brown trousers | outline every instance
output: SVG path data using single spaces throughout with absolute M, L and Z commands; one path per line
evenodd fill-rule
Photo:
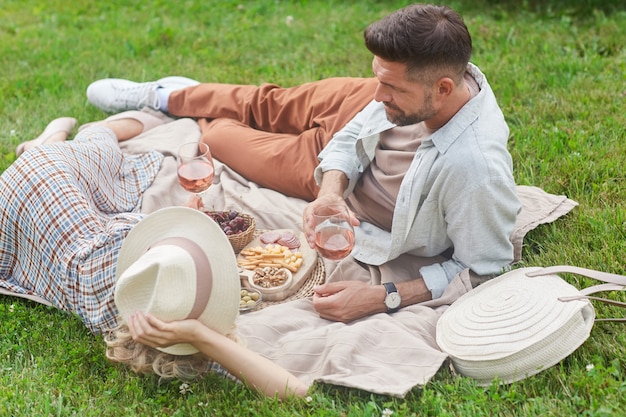
M 311 200 L 317 196 L 318 188 L 313 177 L 314 170 L 318 163 L 317 155 L 337 131 L 342 128 L 373 99 L 377 83 L 376 78 L 331 78 L 284 89 L 274 84 L 253 85 L 203 84 L 173 92 L 168 101 L 168 111 L 173 116 L 197 118 L 202 132 L 202 140 L 209 145 L 212 155 L 248 179 L 262 186 L 276 190 L 290 196 Z

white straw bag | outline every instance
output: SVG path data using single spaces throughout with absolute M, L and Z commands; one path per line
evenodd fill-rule
M 556 364 L 576 350 L 589 336 L 594 321 L 626 321 L 626 318 L 608 319 L 596 319 L 594 309 L 589 299 L 597 300 L 626 308 L 626 303 L 589 296 L 599 291 L 622 290 L 626 289 L 626 277 L 582 268 L 567 266 L 556 266 L 547 268 L 522 268 L 508 272 L 483 284 L 459 298 L 441 316 L 437 325 L 437 342 L 442 350 L 450 356 L 453 366 L 458 373 L 475 379 L 479 385 L 490 385 L 495 377 L 501 383 L 508 383 L 526 378 Z M 574 273 L 600 280 L 606 283 L 580 290 L 569 284 L 557 275 L 559 273 Z

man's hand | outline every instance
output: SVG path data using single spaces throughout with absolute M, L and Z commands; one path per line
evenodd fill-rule
M 336 170 L 331 170 L 324 172 L 318 195 L 316 199 L 308 204 L 304 209 L 303 214 L 303 230 L 310 247 L 315 249 L 315 237 L 313 216 L 312 213 L 316 207 L 327 205 L 346 205 L 343 197 L 343 193 L 348 184 L 347 178 L 343 172 Z M 349 209 L 351 217 L 351 224 L 356 227 L 360 224 L 358 220 Z
M 313 305 L 315 309 L 321 317 L 330 320 L 347 323 L 366 316 L 386 311 L 384 300 L 386 292 L 382 285 L 372 285 L 359 281 L 341 281 L 319 285 L 314 288 Z
M 330 205 L 336 205 L 345 206 L 350 216 L 350 222 L 353 226 L 357 226 L 361 223 L 347 207 L 343 198 L 327 195 L 328 196 L 321 197 L 313 201 L 306 206 L 303 212 L 303 228 L 308 243 L 311 248 L 315 248 L 315 221 L 313 217 L 313 213 L 317 207 L 320 207 Z
M 383 285 L 373 285 L 360 281 L 339 281 L 324 284 L 314 287 L 313 306 L 320 316 L 325 319 L 347 323 L 366 316 L 388 311 L 384 303 L 386 291 Z M 401 307 L 416 304 L 432 299 L 432 295 L 421 277 L 419 278 L 395 284 L 402 297 Z

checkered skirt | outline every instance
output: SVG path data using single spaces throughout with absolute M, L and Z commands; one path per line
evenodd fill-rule
M 72 141 L 39 146 L 24 153 L 0 177 L 0 286 L 19 293 L 38 295 L 48 300 L 57 308 L 77 314 L 92 332 L 100 333 L 116 325 L 117 310 L 113 302 L 116 261 L 119 249 L 128 232 L 143 216 L 139 211 L 143 192 L 152 182 L 160 167 L 163 156 L 155 151 L 140 155 L 123 155 L 111 130 L 96 126 L 84 130 Z

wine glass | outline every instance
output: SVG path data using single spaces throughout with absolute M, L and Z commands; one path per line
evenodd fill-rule
M 201 142 L 190 142 L 184 144 L 179 148 L 177 158 L 177 173 L 179 182 L 184 189 L 195 194 L 200 197 L 213 183 L 214 175 L 214 167 L 212 157 L 208 145 Z
M 315 237 L 315 243 L 317 251 L 325 258 L 336 261 L 341 260 L 351 253 L 354 246 L 354 230 L 350 222 L 350 215 L 346 206 L 342 205 L 325 205 L 314 208 L 313 214 Z M 338 264 L 340 279 L 342 274 L 341 269 L 341 263 Z

